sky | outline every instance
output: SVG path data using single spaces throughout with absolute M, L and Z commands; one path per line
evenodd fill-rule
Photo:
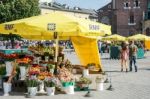
M 74 6 L 78 7 L 90 9 L 95 9 L 96 10 L 104 6 L 112 0 L 53 0 L 55 1 L 62 4 L 66 4 L 71 7 L 76 7 Z M 53 1 L 51 0 L 39 0 L 42 1 Z

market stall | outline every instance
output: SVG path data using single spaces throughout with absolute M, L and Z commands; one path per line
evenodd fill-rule
M 145 42 L 150 40 L 150 37 L 147 36 L 142 34 L 137 34 L 132 36 L 131 36 L 127 38 L 129 41 L 133 41 L 131 40 L 138 41 L 144 41 Z M 137 53 L 137 58 L 144 58 L 145 51 L 143 50 L 145 50 L 144 47 L 143 45 L 143 47 L 139 47 Z
M 119 59 L 120 57 L 120 49 L 118 45 L 116 44 L 112 44 L 110 47 L 110 58 L 113 59 Z M 108 41 L 106 40 L 110 41 L 114 42 L 114 43 L 122 41 L 125 41 L 126 39 L 126 37 L 121 36 L 117 34 L 115 34 L 113 35 L 107 36 L 102 38 L 103 41 Z
M 80 60 L 82 65 L 86 67 L 93 63 L 95 64 L 93 69 L 95 69 L 102 70 L 99 53 L 98 55 L 97 39 L 90 38 L 90 36 L 102 36 L 106 34 L 111 34 L 109 26 L 87 20 L 64 15 L 59 13 L 52 13 L 54 14 L 49 14 L 37 16 L 29 18 L 19 20 L 6 23 L 2 24 L 0 24 L 0 32 L 4 34 L 8 34 L 10 33 L 19 35 L 26 39 L 35 40 L 55 40 L 56 45 L 55 48 L 54 61 L 52 62 L 48 59 L 47 61 L 47 57 L 39 63 L 37 61 L 40 58 L 33 54 L 36 60 L 36 64 L 34 59 L 29 66 L 27 77 L 28 81 L 27 80 L 28 93 L 31 97 L 32 96 L 36 95 L 38 85 L 40 87 L 40 91 L 43 91 L 43 84 L 47 87 L 52 87 L 54 88 L 46 88 L 47 92 L 54 92 L 54 89 L 56 82 L 53 82 L 56 77 L 55 76 L 52 72 L 54 70 L 47 70 L 47 67 L 51 66 L 50 67 L 50 68 L 58 71 L 57 77 L 59 77 L 59 81 L 62 83 L 66 82 L 63 85 L 63 89 L 66 93 L 71 94 L 72 94 L 74 90 L 74 86 L 70 72 L 64 68 L 63 69 L 64 65 L 61 61 L 61 64 L 59 63 L 58 58 L 59 53 L 58 52 L 59 48 L 58 45 L 58 41 L 60 40 L 64 40 L 69 39 L 72 41 L 78 56 Z M 4 91 L 5 91 L 7 95 L 9 93 L 11 84 L 9 83 L 5 83 L 5 86 Z M 24 79 L 25 72 L 25 68 L 20 68 L 20 71 L 23 71 L 21 80 L 22 79 Z M 22 65 L 26 65 L 23 60 L 20 60 L 21 64 Z M 52 95 L 55 93 L 50 93 L 47 95 Z M 86 43 L 90 42 L 90 46 Z M 66 83 L 70 84 L 66 87 Z M 45 79 L 49 79 L 46 82 Z M 61 74 L 61 70 L 63 71 Z
M 74 17 L 72 16 L 68 16 L 63 14 L 57 13 L 54 13 L 50 14 L 42 15 L 24 19 L 19 20 L 6 23 L 0 25 L 0 32 L 6 34 L 12 33 L 20 35 L 25 38 L 27 39 L 38 40 L 46 40 L 55 39 L 56 41 L 56 45 L 58 45 L 58 40 L 62 40 L 69 39 L 72 37 L 77 37 L 96 36 L 103 36 L 107 34 L 111 34 L 111 30 L 110 32 L 111 27 L 106 25 L 88 20 Z M 99 55 L 93 54 L 94 55 L 97 57 L 99 57 Z M 92 38 L 85 38 L 90 40 Z M 85 66 L 88 64 L 81 64 Z M 93 45 L 96 46 L 97 46 L 97 44 Z M 86 60 L 84 59 L 79 59 L 82 60 Z M 101 66 L 100 62 L 99 65 L 100 66 Z M 55 49 L 58 50 L 58 48 Z M 96 48 L 95 51 L 97 50 Z M 85 62 L 80 62 L 83 63 Z M 88 50 L 90 50 L 89 48 Z M 57 50 L 56 52 L 58 52 Z M 55 56 L 57 56 L 56 54 Z M 81 58 L 80 56 L 79 58 Z M 97 64 L 96 62 L 95 64 Z M 41 21 L 42 20 L 44 21 Z

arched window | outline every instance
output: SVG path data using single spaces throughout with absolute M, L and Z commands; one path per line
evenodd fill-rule
M 110 20 L 108 16 L 104 16 L 101 18 L 101 22 L 105 24 L 110 25 Z
M 134 15 L 132 11 L 130 14 L 129 21 L 130 23 L 134 23 Z
M 146 35 L 149 36 L 150 36 L 150 28 L 146 28 Z
M 134 6 L 137 8 L 138 7 L 140 7 L 140 3 L 139 0 L 135 0 L 134 2 Z

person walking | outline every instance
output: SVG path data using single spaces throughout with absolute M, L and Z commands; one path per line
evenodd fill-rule
M 127 44 L 124 42 L 123 42 L 121 46 L 121 71 L 122 73 L 124 66 L 126 70 L 126 72 L 128 72 L 127 61 L 129 56 L 129 52 Z
M 131 41 L 129 47 L 129 59 L 130 63 L 129 61 L 130 67 L 130 71 L 132 71 L 132 63 L 133 63 L 135 68 L 135 72 L 137 72 L 136 58 L 137 52 L 137 47 L 134 43 L 134 41 Z

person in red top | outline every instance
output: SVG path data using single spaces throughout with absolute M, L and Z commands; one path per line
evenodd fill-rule
M 129 57 L 129 50 L 127 44 L 124 42 L 123 41 L 121 48 L 122 46 L 121 51 L 121 55 L 120 53 L 121 57 L 121 73 L 123 71 L 123 67 L 127 68 L 126 69 L 126 72 L 128 72 L 128 70 L 127 61 Z

